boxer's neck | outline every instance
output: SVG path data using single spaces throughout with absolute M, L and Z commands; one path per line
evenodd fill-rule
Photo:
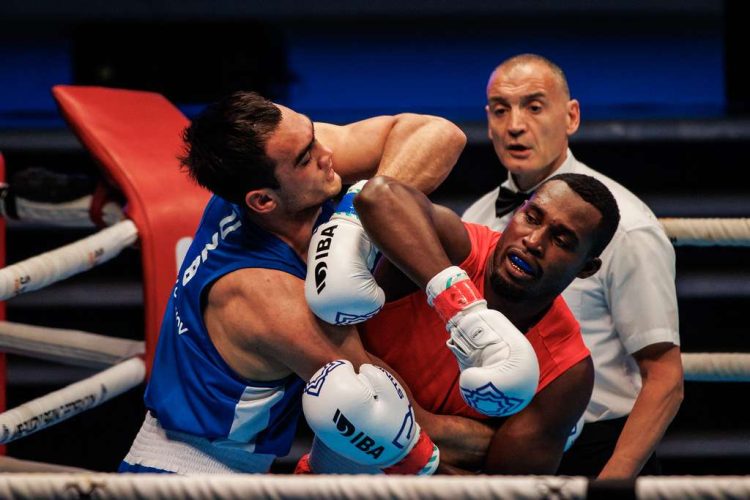
M 543 318 L 550 308 L 552 304 L 553 300 L 544 300 L 536 298 L 516 299 L 507 298 L 495 292 L 493 288 L 489 285 L 489 277 L 487 277 L 484 294 L 488 304 L 488 308 L 496 310 L 502 313 L 522 332 L 526 332 Z
M 320 206 L 293 213 L 283 213 L 275 211 L 271 213 L 260 215 L 250 213 L 250 219 L 260 227 L 270 232 L 279 238 L 292 248 L 302 260 L 306 262 L 308 248 L 315 223 L 320 215 L 321 210 Z

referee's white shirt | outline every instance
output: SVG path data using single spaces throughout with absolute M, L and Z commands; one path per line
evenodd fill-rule
M 675 284 L 675 255 L 673 247 L 651 210 L 637 197 L 617 182 L 579 162 L 568 149 L 566 161 L 552 174 L 577 173 L 593 176 L 605 184 L 612 192 L 619 206 L 621 219 L 617 232 L 600 257 L 602 261 L 601 269 L 592 277 L 585 279 L 576 279 L 563 293 L 564 298 L 581 325 L 585 343 L 591 351 L 595 367 L 595 387 L 585 415 L 585 422 L 614 419 L 628 415 L 641 388 L 641 379 L 638 366 L 631 354 L 653 343 L 669 342 L 679 346 L 678 314 Z M 499 219 L 495 215 L 495 202 L 500 188 L 495 188 L 472 204 L 463 214 L 463 220 L 487 225 L 496 230 L 503 230 L 513 214 L 508 214 Z M 514 191 L 520 191 L 509 175 L 503 186 Z

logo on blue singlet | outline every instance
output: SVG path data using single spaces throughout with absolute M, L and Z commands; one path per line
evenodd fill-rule
M 213 233 L 209 242 L 205 244 L 201 251 L 184 271 L 182 275 L 182 286 L 186 286 L 189 282 L 196 274 L 201 264 L 209 258 L 210 252 L 216 249 L 219 245 L 219 237 L 222 241 L 231 233 L 243 225 L 237 213 L 233 212 L 224 218 L 219 223 L 219 230 Z
M 467 389 L 461 387 L 461 393 L 467 404 L 481 413 L 491 416 L 506 416 L 514 413 L 523 402 L 522 399 L 507 396 L 490 382 L 475 390 Z

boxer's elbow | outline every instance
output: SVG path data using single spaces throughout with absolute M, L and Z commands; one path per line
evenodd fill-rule
M 467 143 L 467 138 L 465 133 L 455 123 L 443 118 L 435 118 L 438 120 L 438 124 L 443 132 L 447 146 L 455 152 L 456 156 L 460 155 Z
M 369 180 L 362 190 L 357 196 L 354 201 L 355 207 L 359 215 L 363 220 L 375 216 L 380 213 L 387 211 L 389 207 L 393 207 L 398 203 L 399 197 L 404 195 L 408 189 L 405 185 L 391 177 L 383 176 L 376 176 Z
M 408 126 L 414 129 L 420 129 L 429 132 L 430 136 L 434 136 L 446 148 L 454 149 L 460 153 L 466 145 L 467 141 L 466 135 L 459 126 L 447 119 L 439 116 L 409 113 L 402 113 L 395 116 L 395 123 L 400 123 Z

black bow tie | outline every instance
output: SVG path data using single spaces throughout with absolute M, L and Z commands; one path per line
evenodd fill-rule
M 495 204 L 496 212 L 496 216 L 500 218 L 514 210 L 530 197 L 532 193 L 516 192 L 501 186 L 500 185 L 498 197 Z

